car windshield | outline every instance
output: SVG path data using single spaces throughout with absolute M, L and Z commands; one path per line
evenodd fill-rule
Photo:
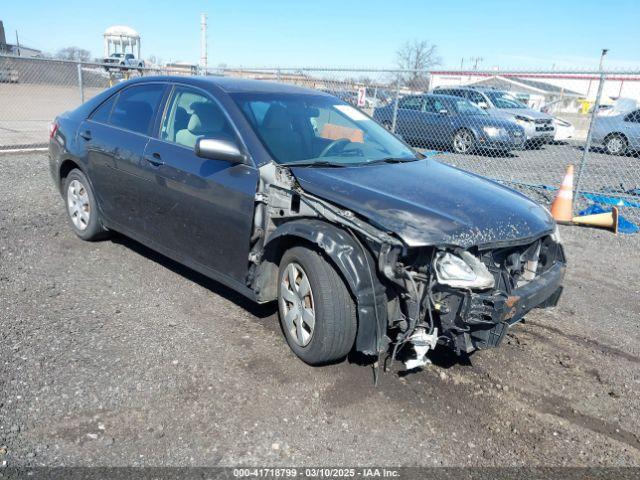
M 522 109 L 527 107 L 510 94 L 503 92 L 485 92 L 492 102 L 496 108 Z
M 462 115 L 489 115 L 486 111 L 467 100 L 463 99 L 456 99 L 454 103 L 455 104 L 455 108 L 458 113 Z
M 385 129 L 360 111 L 336 98 L 324 95 L 299 94 L 239 93 L 232 96 L 275 161 L 282 164 L 294 164 L 310 166 L 345 166 L 364 165 L 369 163 L 410 161 L 422 158 Z

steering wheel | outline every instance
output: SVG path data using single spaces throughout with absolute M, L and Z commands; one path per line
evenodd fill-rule
M 325 147 L 322 151 L 319 156 L 319 158 L 326 156 L 330 151 L 339 146 L 342 145 L 343 148 L 352 141 L 346 138 L 341 138 L 333 141 Z

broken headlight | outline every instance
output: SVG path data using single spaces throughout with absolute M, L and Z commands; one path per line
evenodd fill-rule
M 457 255 L 447 252 L 438 252 L 434 262 L 434 266 L 438 283 L 457 288 L 482 289 L 490 288 L 494 286 L 494 278 L 483 263 L 469 252 L 463 251 Z

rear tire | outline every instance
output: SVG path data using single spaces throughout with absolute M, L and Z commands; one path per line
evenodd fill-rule
M 75 234 L 80 238 L 87 241 L 91 241 L 98 240 L 107 236 L 107 231 L 102 225 L 102 221 L 96 199 L 90 183 L 84 173 L 77 168 L 70 171 L 63 183 L 63 192 L 67 215 L 70 224 Z
M 278 278 L 278 302 L 280 322 L 287 342 L 295 354 L 303 361 L 311 365 L 322 365 L 344 358 L 353 347 L 357 329 L 356 309 L 347 286 L 332 265 L 317 252 L 304 247 L 294 247 L 285 253 L 280 263 Z
M 605 141 L 605 149 L 609 155 L 623 155 L 627 152 L 628 146 L 628 141 L 623 135 L 619 134 L 611 134 Z

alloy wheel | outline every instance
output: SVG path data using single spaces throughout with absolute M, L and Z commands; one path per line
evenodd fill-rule
M 473 145 L 474 141 L 472 134 L 465 130 L 456 133 L 454 137 L 454 150 L 458 153 L 466 153 L 470 150 Z
M 282 275 L 280 289 L 280 304 L 285 326 L 293 341 L 300 346 L 304 347 L 310 342 L 313 335 L 315 324 L 315 307 L 313 295 L 308 276 L 302 267 L 298 263 L 292 262 L 283 270 Z
M 91 209 L 88 192 L 84 185 L 79 181 L 75 179 L 69 183 L 67 191 L 67 202 L 68 212 L 73 223 L 76 228 L 81 231 L 85 230 L 88 226 L 90 219 Z
M 622 138 L 618 136 L 613 136 L 608 140 L 606 145 L 607 151 L 611 154 L 619 154 L 623 151 L 624 147 L 624 142 Z

